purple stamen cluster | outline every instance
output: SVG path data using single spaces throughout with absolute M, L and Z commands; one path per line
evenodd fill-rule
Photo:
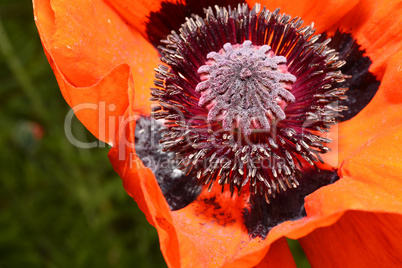
M 245 3 L 235 8 L 215 7 L 215 13 L 211 8 L 205 9 L 206 17 L 193 16 L 180 28 L 180 33 L 172 32 L 159 48 L 165 65 L 161 65 L 156 69 L 155 86 L 152 90 L 152 100 L 160 104 L 153 108 L 153 118 L 164 120 L 165 129 L 160 141 L 164 150 L 173 152 L 181 169 L 186 175 L 198 178 L 199 182 L 211 189 L 215 183 L 221 185 L 223 191 L 228 190 L 233 194 L 236 188 L 240 193 L 245 186 L 250 195 L 262 195 L 267 202 L 276 195 L 307 181 L 299 181 L 303 170 L 313 167 L 317 168 L 317 163 L 322 161 L 320 155 L 329 151 L 326 144 L 332 140 L 321 136 L 336 122 L 337 114 L 347 108 L 337 104 L 347 89 L 336 87 L 337 83 L 344 81 L 345 77 L 338 69 L 345 63 L 339 60 L 337 52 L 326 47 L 330 39 L 318 44 L 319 36 L 315 36 L 312 26 L 301 28 L 303 21 L 284 14 L 280 15 L 278 10 L 271 12 L 256 5 L 251 11 Z M 287 72 L 280 71 L 284 64 Z
M 278 64 L 286 64 L 286 58 L 283 56 L 270 56 L 267 54 L 271 49 L 268 45 L 264 45 L 258 48 L 253 46 L 251 41 L 247 40 L 239 47 L 235 49 L 230 43 L 226 43 L 223 47 L 224 53 L 211 52 L 207 55 L 207 59 L 214 60 L 210 63 L 202 66 L 198 69 L 198 73 L 202 74 L 204 73 L 208 74 L 208 78 L 200 83 L 196 87 L 196 91 L 201 92 L 201 96 L 198 105 L 203 107 L 210 103 L 207 121 L 222 121 L 223 130 L 230 131 L 235 127 L 240 128 L 245 135 L 250 135 L 252 131 L 252 121 L 259 129 L 270 130 L 271 120 L 282 120 L 286 117 L 284 112 L 277 102 L 277 98 L 281 98 L 288 102 L 293 102 L 295 99 L 291 92 L 282 87 L 282 83 L 296 82 L 296 77 L 291 74 L 281 73 L 278 69 Z

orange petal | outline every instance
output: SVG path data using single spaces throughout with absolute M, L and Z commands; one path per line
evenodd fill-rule
M 53 69 L 63 96 L 72 109 L 77 117 L 95 137 L 104 142 L 112 144 L 114 143 L 116 128 L 121 116 L 127 108 L 129 103 L 128 98 L 128 85 L 130 78 L 130 69 L 128 65 L 124 64 L 117 67 L 107 74 L 97 83 L 89 87 L 76 87 L 67 82 L 65 78 L 58 69 L 54 62 L 49 57 L 49 61 Z
M 171 3 L 176 3 L 176 0 L 156 0 L 150 1 L 138 0 L 134 1 L 126 0 L 121 1 L 115 0 L 107 0 L 108 3 L 131 25 L 141 33 L 146 33 L 146 24 L 149 20 L 149 16 L 151 12 L 157 12 L 160 10 L 162 2 Z
M 386 200 L 376 200 L 380 204 L 375 206 L 381 211 L 394 212 L 398 210 L 392 210 L 393 205 L 399 205 L 399 213 L 402 211 L 402 182 L 400 178 L 402 173 L 402 124 L 396 126 L 388 129 L 380 134 L 345 160 L 340 168 L 340 172 L 343 177 L 347 177 L 365 184 L 378 191 L 386 193 L 391 196 Z M 383 207 L 378 207 L 384 202 Z M 375 193 L 373 196 L 377 196 Z
M 261 243 L 254 243 L 250 239 L 243 223 L 242 211 L 242 207 L 244 200 L 241 198 L 231 199 L 229 191 L 219 194 L 221 188 L 218 186 L 213 189 L 210 194 L 204 189 L 198 199 L 186 207 L 180 210 L 172 212 L 172 214 L 179 238 L 180 244 L 184 245 L 180 249 L 180 253 L 182 260 L 183 267 L 187 267 L 192 265 L 195 267 L 221 267 L 229 264 L 233 267 L 251 267 L 257 265 L 264 256 L 266 251 L 266 246 Z M 254 252 L 247 258 L 243 258 L 246 252 Z M 186 254 L 191 247 L 191 255 Z
M 402 124 L 402 118 L 400 114 L 401 110 L 402 96 L 402 91 L 396 90 L 402 83 L 402 71 L 397 71 L 402 61 L 402 51 L 400 53 L 393 55 L 389 60 L 382 82 L 378 91 L 369 104 L 357 115 L 351 119 L 340 124 L 339 125 L 339 133 L 334 133 L 338 135 L 338 142 L 339 164 L 345 158 L 359 148 L 359 147 L 368 142 L 380 132 L 378 131 L 387 131 L 387 129 L 393 126 Z
M 379 0 L 375 1 L 371 0 L 362 0 L 344 17 L 335 26 L 335 28 L 341 27 L 344 30 L 353 32 L 353 37 L 357 39 L 359 44 L 366 50 L 367 54 L 373 62 L 369 70 L 381 78 L 384 72 L 389 57 L 402 49 L 402 2 L 398 0 L 383 1 Z
M 180 257 L 177 253 L 179 246 L 177 239 L 176 231 L 172 223 L 171 213 L 167 203 L 153 174 L 149 168 L 146 168 L 136 154 L 134 148 L 135 120 L 139 117 L 136 113 L 128 108 L 119 127 L 119 132 L 114 146 L 110 151 L 108 155 L 111 162 L 115 170 L 123 180 L 123 185 L 128 194 L 136 201 L 139 207 L 146 216 L 148 221 L 157 229 L 163 254 L 169 267 L 180 267 Z
M 123 115 L 128 103 L 127 96 L 127 89 L 128 73 L 134 77 L 134 85 L 136 89 L 134 108 L 140 113 L 149 113 L 151 105 L 147 101 L 150 96 L 149 88 L 153 85 L 154 69 L 159 62 L 157 51 L 138 33 L 129 28 L 110 6 L 99 0 L 89 1 L 34 1 L 34 9 L 35 19 L 46 55 L 55 73 L 63 94 L 70 106 L 74 106 L 79 104 L 103 102 L 116 105 L 115 111 L 110 112 L 107 108 L 105 116 L 107 123 L 109 116 Z M 102 128 L 105 126 L 96 126 L 101 120 L 95 110 L 89 109 L 81 110 L 79 118 L 88 129 L 98 138 L 108 142 L 113 139 L 107 136 L 100 136 L 98 128 Z M 109 77 L 109 83 L 101 82 L 105 77 Z M 125 64 L 131 66 L 131 70 L 126 67 L 117 67 Z M 115 84 L 111 83 L 113 79 L 120 82 Z
M 149 55 L 156 55 L 152 46 L 146 46 L 146 42 L 140 39 L 138 34 L 131 30 L 115 11 L 102 1 L 98 0 L 92 0 L 88 1 L 80 0 L 73 2 L 69 1 L 56 0 L 52 1 L 34 1 L 35 15 L 38 28 L 44 46 L 59 68 L 61 72 L 73 86 L 89 86 L 94 84 L 107 73 L 117 66 L 126 63 L 132 66 L 140 64 L 146 64 L 146 59 L 140 59 Z
M 307 236 L 303 241 L 308 241 L 311 234 L 315 242 L 323 237 L 322 233 L 316 230 L 322 230 L 331 231 L 333 226 L 336 233 L 329 239 L 324 239 L 324 243 L 333 243 L 338 246 L 338 251 L 331 253 L 335 257 L 341 247 L 344 252 L 341 242 L 335 241 L 338 234 L 340 239 L 350 240 L 348 234 L 342 235 L 336 230 L 347 230 L 346 226 L 337 228 L 337 222 L 347 210 L 346 220 L 342 219 L 340 225 L 349 224 L 360 226 L 361 234 L 366 234 L 365 226 L 372 225 L 371 218 L 378 216 L 360 216 L 363 212 L 398 214 L 398 218 L 402 211 L 402 183 L 400 179 L 402 172 L 402 158 L 400 140 L 402 136 L 402 127 L 398 126 L 383 133 L 375 139 L 358 150 L 345 161 L 340 170 L 341 179 L 334 184 L 323 187 L 306 197 L 305 206 L 307 217 L 300 220 L 285 222 L 273 228 L 266 239 L 274 241 L 282 236 L 286 236 L 293 239 L 298 239 Z M 389 220 L 381 220 L 383 225 L 380 234 L 387 228 L 394 229 L 398 225 L 391 224 Z M 311 250 L 316 253 L 327 249 L 321 245 L 313 249 L 313 241 L 306 250 Z M 313 253 L 313 257 L 309 258 L 311 262 L 318 255 Z M 394 237 L 395 241 L 391 241 L 391 245 L 400 240 Z M 382 252 L 378 251 L 377 257 L 381 258 Z M 368 234 L 373 229 L 367 229 Z M 321 267 L 319 261 L 316 266 Z M 355 213 L 360 213 L 357 217 Z M 314 235 L 315 231 L 319 235 Z M 344 267 L 340 265 L 334 267 Z M 365 267 L 360 265 L 355 267 Z
M 343 178 L 338 182 L 331 186 L 326 187 L 308 197 L 307 201 L 310 205 L 309 211 L 331 211 L 335 213 L 346 208 L 362 211 L 349 211 L 337 222 L 329 227 L 317 229 L 300 241 L 312 266 L 339 267 L 396 267 L 402 264 L 401 228 L 402 224 L 402 182 L 399 177 L 402 172 L 402 158 L 401 149 L 402 129 L 400 125 L 383 132 L 358 150 L 343 162 L 340 172 Z M 327 203 L 318 207 L 313 201 L 325 197 Z
M 262 260 L 256 267 L 257 268 L 269 268 L 276 267 L 287 268 L 291 268 L 296 267 L 296 265 L 286 239 L 285 238 L 281 238 L 272 244 L 267 254 Z
M 297 1 L 275 0 L 269 1 L 247 0 L 248 6 L 253 6 L 257 3 L 261 3 L 261 6 L 266 6 L 271 12 L 277 8 L 281 8 L 281 13 L 285 13 L 290 15 L 293 17 L 301 17 L 304 21 L 304 26 L 310 25 L 313 21 L 318 33 L 324 32 L 331 27 L 337 21 L 341 18 L 358 3 L 358 0 L 344 0 L 338 1 L 334 0 L 326 1 L 313 1 L 303 0 Z
M 325 210 L 341 211 L 342 207 L 348 206 L 350 209 L 370 211 L 377 211 L 393 213 L 400 213 L 402 210 L 402 182 L 399 175 L 402 174 L 402 146 L 400 141 L 402 138 L 402 125 L 400 125 L 390 128 L 382 132 L 344 160 L 339 172 L 342 179 L 333 185 L 320 189 L 307 198 L 306 203 L 306 208 L 314 211 Z M 316 207 L 320 202 L 313 202 L 315 198 L 325 198 L 327 199 L 328 207 L 323 207 L 321 202 L 321 207 Z M 332 198 L 333 204 L 329 203 Z
M 291 222 L 286 222 L 273 228 L 269 234 L 268 239 L 276 239 L 284 234 L 288 237 L 294 239 L 298 239 L 321 227 L 331 226 L 342 216 L 345 211 L 352 210 L 357 210 L 371 212 L 401 213 L 402 209 L 402 182 L 399 175 L 402 174 L 402 156 L 401 152 L 402 148 L 400 141 L 402 137 L 402 127 L 400 125 L 384 132 L 358 150 L 345 160 L 339 171 L 341 179 L 333 184 L 323 187 L 306 197 L 305 202 L 305 206 L 307 217 L 297 221 Z
M 319 228 L 307 236 L 299 240 L 312 267 L 348 267 L 352 268 L 359 267 L 401 267 L 402 263 L 402 245 L 400 242 L 402 239 L 401 229 L 402 223 L 402 215 L 389 213 L 378 213 L 355 211 L 349 211 L 342 216 L 339 221 L 329 227 Z

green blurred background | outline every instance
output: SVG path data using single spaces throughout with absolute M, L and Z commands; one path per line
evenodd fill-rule
M 62 97 L 50 67 L 44 54 L 33 19 L 32 4 L 29 0 L 0 0 L 0 182 L 0 268 L 13 267 L 167 267 L 160 252 L 157 231 L 148 223 L 136 204 L 125 192 L 120 179 L 113 170 L 107 158 L 108 148 L 80 149 L 69 143 L 64 133 L 64 119 L 70 109 Z M 77 119 L 74 119 L 72 131 L 79 141 L 92 141 L 96 140 Z M 291 248 L 296 258 L 298 267 L 310 267 L 297 241 L 290 241 Z

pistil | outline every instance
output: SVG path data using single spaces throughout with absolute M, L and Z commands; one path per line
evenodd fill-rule
M 253 46 L 251 41 L 247 40 L 241 45 L 233 46 L 229 43 L 225 44 L 220 52 L 211 52 L 207 55 L 208 63 L 198 69 L 203 81 L 196 86 L 196 91 L 201 92 L 201 96 L 198 105 L 202 107 L 208 106 L 208 122 L 221 121 L 224 130 L 229 131 L 240 128 L 244 135 L 250 135 L 253 129 L 270 131 L 270 126 L 276 121 L 283 120 L 286 116 L 284 112 L 284 102 L 294 102 L 295 98 L 291 92 L 283 87 L 286 83 L 290 84 L 296 82 L 296 77 L 288 72 L 284 73 L 285 68 L 278 69 L 280 65 L 286 65 L 286 57 L 274 55 L 267 44 L 259 47 Z

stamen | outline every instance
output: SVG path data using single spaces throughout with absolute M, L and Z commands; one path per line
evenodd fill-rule
M 159 48 L 162 54 L 161 60 L 165 63 L 156 69 L 155 87 L 152 91 L 153 100 L 160 104 L 153 111 L 154 119 L 164 119 L 165 128 L 161 141 L 164 150 L 174 152 L 180 168 L 186 176 L 197 178 L 209 191 L 218 183 L 224 191 L 228 189 L 232 195 L 236 188 L 239 193 L 245 190 L 252 196 L 257 195 L 268 202 L 277 195 L 308 182 L 300 179 L 302 172 L 312 166 L 318 169 L 316 163 L 322 162 L 320 155 L 330 150 L 326 145 L 331 140 L 322 136 L 337 120 L 338 114 L 347 108 L 337 104 L 346 90 L 335 86 L 347 78 L 337 69 L 345 63 L 339 60 L 337 52 L 327 47 L 328 39 L 318 44 L 319 37 L 314 36 L 313 25 L 301 28 L 302 19 L 279 14 L 279 10 L 271 12 L 257 5 L 250 11 L 245 3 L 235 8 L 215 7 L 216 13 L 210 8 L 205 10 L 206 15 L 204 19 L 196 15 L 187 19 L 178 33 L 172 32 Z

